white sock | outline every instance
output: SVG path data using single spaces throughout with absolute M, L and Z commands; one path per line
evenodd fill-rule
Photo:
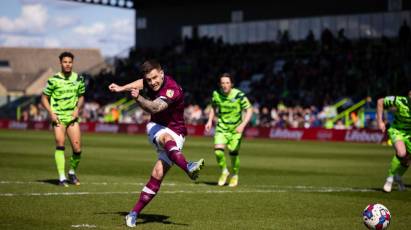
M 386 180 L 388 182 L 392 183 L 394 179 L 394 177 L 392 176 L 388 176 Z
M 59 176 L 59 180 L 62 181 L 63 181 L 67 180 L 65 176 L 63 175 L 61 176 Z
M 75 175 L 75 171 L 72 169 L 70 169 L 68 173 L 68 174 Z

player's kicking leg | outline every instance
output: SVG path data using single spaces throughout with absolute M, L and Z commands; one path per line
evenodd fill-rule
M 184 140 L 179 140 L 178 137 L 173 137 L 171 134 L 167 133 L 163 133 L 159 138 L 160 142 L 162 145 L 166 153 L 168 158 L 179 167 L 186 172 L 186 174 L 191 178 L 189 179 L 195 180 L 197 179 L 201 170 L 204 166 L 204 159 L 200 159 L 199 161 L 191 162 L 192 161 L 187 162 L 184 155 L 181 151 L 181 150 Z M 177 142 L 181 142 L 178 146 Z
M 193 162 L 189 162 L 187 163 L 188 175 L 192 180 L 196 180 L 199 176 L 199 174 L 201 170 L 204 166 L 204 159 L 200 159 L 199 161 Z

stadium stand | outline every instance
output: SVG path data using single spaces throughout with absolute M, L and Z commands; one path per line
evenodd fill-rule
M 29 48 L 7 47 L 0 47 L 0 101 L 2 106 L 0 110 L 2 117 L 14 117 L 17 106 L 23 103 L 33 97 L 38 97 L 41 93 L 49 77 L 56 72 L 60 71 L 58 59 L 58 55 L 66 49 L 62 48 Z M 104 60 L 98 49 L 68 49 L 75 53 L 76 69 L 79 73 L 93 75 L 97 75 L 103 70 L 111 68 Z
M 283 109 L 279 109 L 279 105 L 284 104 L 286 108 L 293 108 L 293 112 L 287 111 L 285 115 L 294 116 L 297 120 L 304 116 L 303 110 L 311 110 L 309 114 L 320 115 L 320 121 L 311 122 L 319 126 L 324 125 L 327 115 L 326 107 L 345 97 L 350 97 L 348 105 L 352 105 L 356 102 L 368 97 L 376 99 L 378 96 L 398 93 L 403 94 L 408 91 L 411 79 L 407 77 L 410 73 L 410 38 L 404 36 L 389 38 L 351 40 L 344 36 L 343 29 L 336 36 L 329 31 L 325 30 L 317 41 L 308 35 L 306 39 L 301 41 L 289 40 L 284 34 L 277 42 L 263 43 L 230 45 L 211 38 L 189 39 L 161 49 L 140 49 L 132 50 L 128 59 L 118 61 L 116 76 L 109 78 L 118 83 L 128 82 L 136 77 L 138 71 L 135 66 L 147 58 L 154 57 L 164 63 L 169 73 L 181 82 L 187 93 L 187 101 L 189 105 L 199 105 L 203 110 L 207 105 L 210 95 L 210 90 L 216 88 L 216 78 L 218 74 L 224 71 L 232 72 L 236 77 L 237 85 L 248 93 L 256 108 L 257 114 L 265 114 L 263 119 L 256 119 L 256 124 L 260 120 L 263 125 L 278 124 L 283 127 L 285 119 Z M 97 85 L 108 85 L 107 77 L 96 77 Z M 369 109 L 373 109 L 374 105 L 371 99 L 365 106 Z M 404 23 L 403 31 L 409 29 L 408 25 Z M 271 111 L 271 117 L 267 115 L 267 111 Z
M 15 93 L 19 93 L 22 95 L 32 95 L 39 94 L 43 88 L 38 86 L 45 84 L 47 77 L 54 73 L 59 71 L 58 55 L 66 49 L 62 48 L 26 48 L 0 47 L 0 60 L 8 64 L 8 66 L 3 66 L 0 70 L 0 83 L 6 88 L 8 92 Z M 99 50 L 95 49 L 69 49 L 76 54 L 76 70 L 79 72 L 83 72 L 87 71 L 90 74 L 97 74 L 103 68 L 108 68 Z
M 408 91 L 410 83 L 411 46 L 409 27 L 405 21 L 396 37 L 367 38 L 351 40 L 346 37 L 342 28 L 336 35 L 326 29 L 321 33 L 321 37 L 315 38 L 310 32 L 304 40 L 295 41 L 289 38 L 287 32 L 280 33 L 277 41 L 248 44 L 227 44 L 218 39 L 205 37 L 188 39 L 160 48 L 139 48 L 131 50 L 128 58 L 119 58 L 114 61 L 115 71 L 102 71 L 95 73 L 93 78 L 89 78 L 86 97 L 87 102 L 82 117 L 88 121 L 132 123 L 141 123 L 147 120 L 147 114 L 128 100 L 126 109 L 116 102 L 128 95 L 113 95 L 106 89 L 111 82 L 123 84 L 138 78 L 138 65 L 148 58 L 156 58 L 164 65 L 166 72 L 174 77 L 185 88 L 187 105 L 186 118 L 189 123 L 202 124 L 207 114 L 207 109 L 211 90 L 217 88 L 216 81 L 219 72 L 231 72 L 235 77 L 237 86 L 247 93 L 254 106 L 254 116 L 251 125 L 267 127 L 290 127 L 299 128 L 318 127 L 341 128 L 342 121 L 328 122 L 338 113 L 359 101 L 368 98 L 363 106 L 366 111 L 373 111 L 375 106 L 373 100 L 382 95 L 403 94 Z M 359 122 L 359 114 L 353 111 L 350 115 L 352 126 L 374 128 L 373 116 L 371 112 Z M 46 118 L 38 107 L 38 116 L 26 106 L 27 120 L 35 117 L 36 121 Z M 340 108 L 334 109 L 333 104 L 348 97 Z M 77 67 L 81 72 L 82 66 Z

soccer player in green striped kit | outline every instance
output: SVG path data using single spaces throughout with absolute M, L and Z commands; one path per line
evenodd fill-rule
M 48 79 L 47 85 L 43 91 L 41 99 L 42 104 L 47 111 L 51 120 L 55 137 L 56 149 L 54 155 L 58 173 L 59 175 L 59 185 L 67 187 L 69 183 L 76 185 L 80 185 L 80 181 L 76 175 L 76 170 L 79 164 L 81 156 L 81 138 L 80 127 L 78 123 L 79 112 L 84 103 L 85 83 L 83 77 L 72 71 L 74 56 L 71 52 L 62 52 L 59 57 L 61 68 L 61 72 L 57 73 Z M 64 153 L 65 149 L 65 140 L 66 132 L 70 141 L 73 153 L 70 159 L 70 169 L 68 172 L 68 181 L 65 175 L 65 157 Z
M 402 177 L 408 168 L 410 159 L 411 147 L 411 91 L 409 91 L 407 96 L 388 96 L 377 100 L 377 121 L 378 127 L 382 132 L 386 132 L 386 127 L 382 117 L 384 108 L 395 107 L 394 120 L 387 131 L 390 139 L 392 140 L 396 155 L 395 154 L 391 161 L 390 167 L 388 171 L 388 176 L 382 190 L 386 192 L 391 192 L 393 183 L 397 183 L 399 192 L 405 190 L 405 186 L 402 180 Z
M 233 80 L 231 75 L 227 73 L 222 73 L 219 78 L 219 82 L 220 90 L 213 92 L 212 99 L 212 107 L 205 128 L 206 132 L 210 132 L 215 115 L 219 118 L 216 125 L 214 137 L 214 152 L 219 166 L 222 171 L 218 183 L 219 186 L 224 186 L 230 174 L 227 165 L 225 155 L 225 147 L 227 147 L 231 160 L 231 164 L 232 168 L 231 173 L 231 178 L 229 182 L 229 187 L 234 187 L 238 185 L 240 163 L 239 154 L 243 131 L 250 120 L 252 115 L 252 108 L 249 101 L 243 92 L 233 87 Z M 246 113 L 243 115 L 243 110 Z

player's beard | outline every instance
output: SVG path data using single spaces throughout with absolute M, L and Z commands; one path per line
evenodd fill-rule
M 71 67 L 65 68 L 63 66 L 62 71 L 62 73 L 65 75 L 70 75 L 72 71 L 72 68 Z

